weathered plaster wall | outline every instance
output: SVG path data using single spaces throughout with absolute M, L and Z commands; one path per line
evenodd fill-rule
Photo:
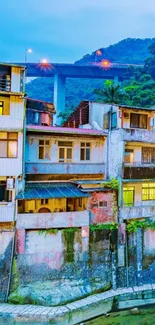
M 10 224 L 1 223 L 0 226 L 0 302 L 2 302 L 6 301 L 6 298 L 8 286 L 9 277 L 11 261 L 11 257 L 13 238 L 13 232 Z
M 117 221 L 117 196 L 116 192 L 110 191 L 106 192 L 93 192 L 91 196 L 88 200 L 87 208 L 91 213 L 91 222 L 92 224 L 109 223 Z M 100 207 L 100 202 L 102 202 L 106 205 L 101 207 Z

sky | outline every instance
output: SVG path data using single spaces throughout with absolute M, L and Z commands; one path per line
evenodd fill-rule
M 30 62 L 37 62 L 46 57 L 50 62 L 72 63 L 85 55 L 94 51 L 99 48 L 108 46 L 128 37 L 139 38 L 150 38 L 155 37 L 155 0 L 61 0 L 0 0 L 0 11 L 1 15 L 0 24 L 0 61 L 11 62 L 24 62 L 26 49 L 30 48 L 34 51 L 28 54 L 27 59 Z

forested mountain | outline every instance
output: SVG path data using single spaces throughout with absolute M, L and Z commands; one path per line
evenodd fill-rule
M 109 60 L 114 63 L 133 64 L 143 64 L 145 59 L 147 58 L 149 54 L 148 52 L 148 48 L 151 44 L 155 42 L 155 38 L 151 39 L 149 38 L 143 39 L 139 39 L 127 38 L 117 43 L 106 48 L 100 48 L 102 54 L 98 56 L 96 56 L 96 51 L 92 52 L 92 54 L 88 54 L 86 55 L 81 59 L 75 62 L 75 64 L 85 65 L 86 64 L 90 64 L 96 60 L 108 59 Z
M 95 57 L 96 50 L 91 55 L 87 54 L 80 60 L 75 63 L 77 64 L 88 64 L 95 61 L 100 60 L 104 58 L 110 60 L 111 62 L 122 63 L 143 64 L 146 59 L 150 57 L 152 53 L 148 51 L 149 46 L 155 42 L 155 38 L 151 39 L 127 39 L 123 40 L 116 44 L 110 46 L 104 49 L 104 48 L 101 49 L 102 55 Z M 144 69 L 135 74 L 135 78 L 131 81 L 126 81 L 123 86 L 127 94 L 126 101 L 128 104 L 140 106 L 148 106 L 155 105 L 155 84 L 149 69 L 144 70 Z M 64 115 L 64 119 L 71 113 L 81 100 L 101 100 L 94 92 L 95 89 L 102 89 L 104 86 L 104 80 L 86 79 L 67 79 L 66 84 L 66 105 L 67 109 Z M 37 99 L 49 101 L 53 101 L 53 78 L 37 78 L 28 83 L 26 87 L 26 91 L 29 97 L 32 97 Z

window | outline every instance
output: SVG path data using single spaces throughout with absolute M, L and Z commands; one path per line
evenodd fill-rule
M 48 203 L 48 199 L 41 199 L 41 205 L 49 204 Z
M 90 160 L 90 143 L 81 143 L 80 159 L 81 160 Z
M 98 203 L 98 207 L 101 208 L 106 208 L 107 206 L 107 201 L 99 201 Z
M 123 200 L 124 206 L 128 206 L 129 207 L 134 205 L 134 187 L 124 187 L 123 190 Z
M 39 159 L 50 160 L 50 140 L 39 140 Z
M 142 162 L 145 163 L 155 163 L 155 148 L 151 147 L 142 147 Z
M 0 101 L 0 115 L 3 115 L 4 114 L 4 110 L 3 103 L 4 102 Z
M 114 111 L 111 115 L 111 128 L 113 129 L 117 127 L 117 113 L 115 112 Z
M 142 201 L 153 200 L 155 200 L 155 183 L 146 183 L 142 184 Z
M 83 208 L 82 207 L 82 198 L 80 196 L 79 201 L 79 207 Z
M 8 132 L 10 133 L 4 132 L 0 132 L 0 158 L 17 158 L 18 144 L 18 133 L 14 133 Z
M 72 162 L 72 156 L 73 152 L 71 151 L 73 151 L 72 146 L 72 142 L 63 141 L 59 141 L 58 144 L 58 148 L 59 152 L 58 150 L 59 158 L 59 162 Z
M 133 149 L 125 149 L 124 162 L 127 163 L 133 163 L 134 151 Z
M 147 127 L 147 115 L 143 114 L 139 114 L 131 113 L 130 116 L 130 127 L 133 128 L 141 128 L 146 129 Z

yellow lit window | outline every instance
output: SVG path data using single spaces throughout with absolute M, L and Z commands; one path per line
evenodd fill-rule
M 18 133 L 4 132 L 0 132 L 0 158 L 17 158 L 18 154 Z
M 4 114 L 3 109 L 4 111 L 3 103 L 4 102 L 0 101 L 0 115 L 3 115 Z
M 144 201 L 151 200 L 155 200 L 155 183 L 143 183 L 142 186 L 142 200 Z

